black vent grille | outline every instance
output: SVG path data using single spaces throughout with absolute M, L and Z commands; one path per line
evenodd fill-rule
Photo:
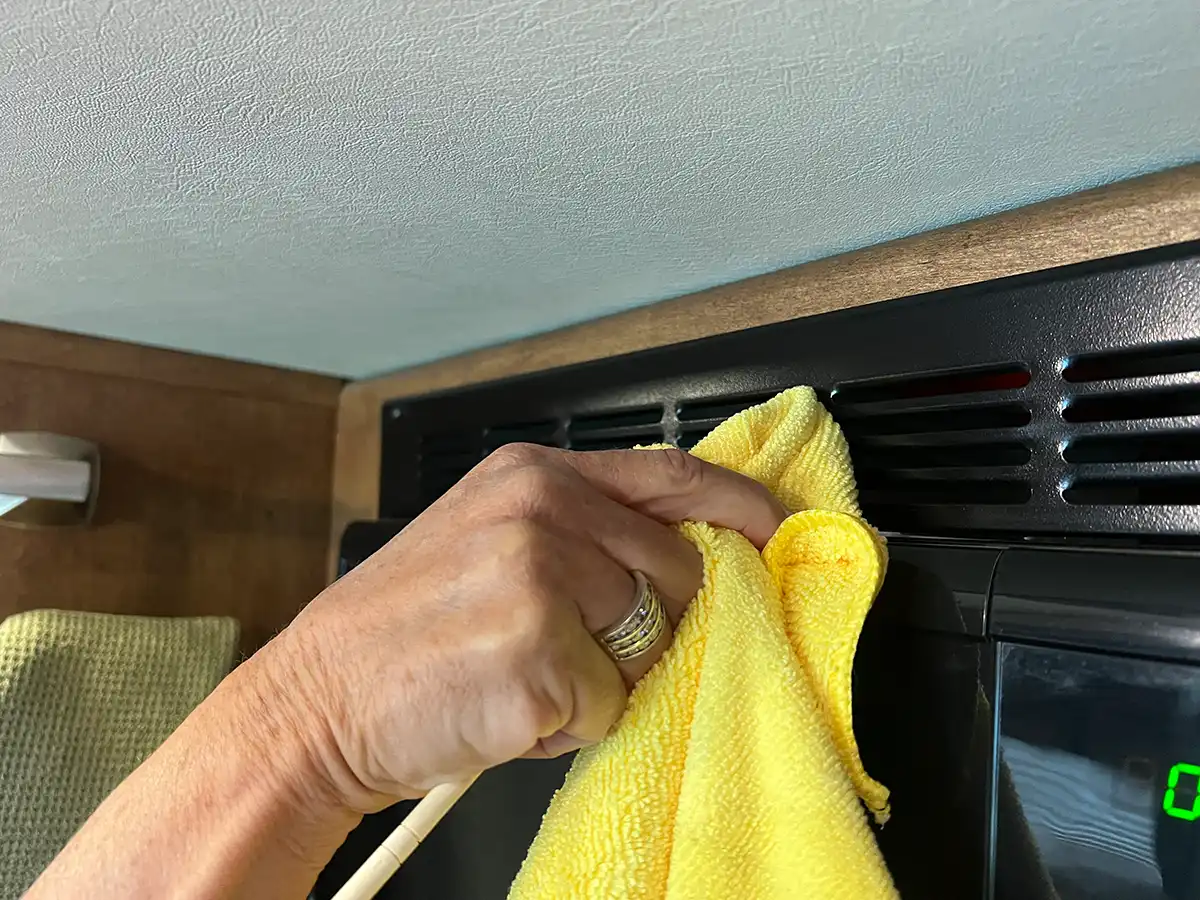
M 676 416 L 678 424 L 676 444 L 689 450 L 722 421 L 744 410 L 769 400 L 777 391 L 768 391 L 738 396 L 691 400 L 679 403 L 676 408 Z
M 1070 470 L 1062 498 L 1069 504 L 1088 506 L 1192 506 L 1200 504 L 1200 361 L 1200 341 L 1182 341 L 1080 357 L 1064 367 L 1062 374 L 1069 393 L 1060 413 L 1072 431 L 1061 453 Z
M 1069 422 L 1096 422 L 1169 418 L 1200 415 L 1200 384 L 1157 390 L 1124 391 L 1107 394 L 1090 394 L 1073 399 L 1063 408 L 1063 418 Z
M 483 451 L 480 432 L 473 430 L 455 432 L 435 432 L 421 436 L 419 444 L 419 490 L 422 506 L 430 504 L 452 486 L 480 460 Z
M 535 421 L 497 424 L 487 427 L 484 432 L 483 439 L 484 456 L 503 446 L 510 443 L 529 443 L 554 447 L 562 446 L 562 435 L 560 423 L 553 419 Z
M 584 451 L 627 448 L 637 445 L 660 443 L 665 440 L 663 408 L 660 404 L 637 408 L 613 410 L 579 414 L 571 417 L 567 430 L 569 449 Z
M 663 443 L 665 439 L 663 409 L 661 405 L 630 409 L 620 409 L 581 414 L 565 420 L 553 418 L 496 423 L 481 428 L 452 432 L 433 432 L 419 437 L 418 496 L 423 507 L 436 500 L 490 453 L 509 443 L 530 443 L 544 446 L 588 450 L 628 448 L 640 444 Z
M 380 514 L 399 519 L 415 514 L 493 449 L 515 439 L 588 451 L 664 441 L 690 448 L 720 422 L 794 384 L 812 385 L 840 423 L 850 444 L 864 509 L 876 526 L 902 534 L 958 536 L 1124 534 L 1142 539 L 1200 537 L 1200 242 L 784 323 L 388 405 L 384 418 Z
M 862 503 L 873 510 L 882 528 L 910 515 L 905 508 L 921 506 L 1022 505 L 1033 497 L 1028 466 L 1033 454 L 1024 430 L 1034 418 L 1022 394 L 1032 379 L 1028 367 L 1019 363 L 1003 364 L 840 383 L 833 391 L 831 407 L 850 443 Z
M 1093 354 L 1083 354 L 1069 361 L 1063 368 L 1063 379 L 1070 383 L 1084 383 L 1109 380 L 1186 373 L 1200 372 L 1200 341 L 1181 341 L 1171 344 L 1162 344 L 1113 352 Z
M 1063 456 L 1068 463 L 1082 464 L 1111 463 L 1200 462 L 1200 430 L 1189 430 L 1165 433 L 1145 432 L 1081 437 L 1070 441 L 1064 449 Z
M 505 444 L 517 442 L 533 443 L 548 446 L 562 446 L 560 424 L 554 420 L 536 420 L 489 425 L 483 428 L 451 432 L 436 432 L 420 436 L 417 492 L 422 507 L 432 503 L 464 476 L 487 455 Z

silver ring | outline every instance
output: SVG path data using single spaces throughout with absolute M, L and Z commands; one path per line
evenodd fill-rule
M 667 619 L 661 599 L 654 587 L 642 572 L 635 570 L 631 572 L 635 580 L 634 603 L 630 611 L 623 620 L 599 635 L 600 642 L 617 662 L 628 661 L 650 650 L 665 631 Z

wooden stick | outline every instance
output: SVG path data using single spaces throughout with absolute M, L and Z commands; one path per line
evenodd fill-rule
M 429 792 L 372 854 L 334 896 L 333 900 L 372 900 L 388 881 L 472 784 L 477 776 L 460 782 L 438 785 Z

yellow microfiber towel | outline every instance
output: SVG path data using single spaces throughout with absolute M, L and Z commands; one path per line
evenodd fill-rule
M 770 488 L 793 514 L 783 523 L 760 555 L 742 535 L 698 522 L 680 526 L 705 556 L 705 583 L 682 620 L 668 654 L 636 685 L 621 723 L 607 740 L 580 753 L 550 808 L 509 895 L 511 900 L 562 898 L 626 898 L 652 900 L 805 898 L 811 900 L 869 900 L 898 897 L 866 819 L 863 803 L 881 824 L 888 817 L 887 790 L 864 772 L 852 730 L 851 681 L 853 657 L 862 623 L 883 579 L 887 557 L 883 540 L 861 517 L 847 446 L 840 430 L 809 388 L 794 388 L 723 423 L 694 448 L 694 455 L 753 477 Z

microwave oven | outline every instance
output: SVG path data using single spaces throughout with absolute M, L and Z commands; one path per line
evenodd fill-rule
M 892 818 L 875 836 L 905 900 L 1200 900 L 1200 244 L 1192 243 L 790 322 L 384 405 L 380 521 L 352 524 L 342 541 L 343 571 L 370 555 L 493 448 L 515 439 L 586 450 L 663 441 L 689 446 L 722 419 L 795 383 L 814 385 L 848 435 L 865 513 L 889 537 L 889 574 L 861 635 L 854 668 L 854 728 L 868 772 L 892 790 Z M 384 897 L 502 898 L 570 761 L 516 761 L 485 774 L 380 896 Z M 409 808 L 403 804 L 364 821 L 319 879 L 315 896 L 328 898 Z

